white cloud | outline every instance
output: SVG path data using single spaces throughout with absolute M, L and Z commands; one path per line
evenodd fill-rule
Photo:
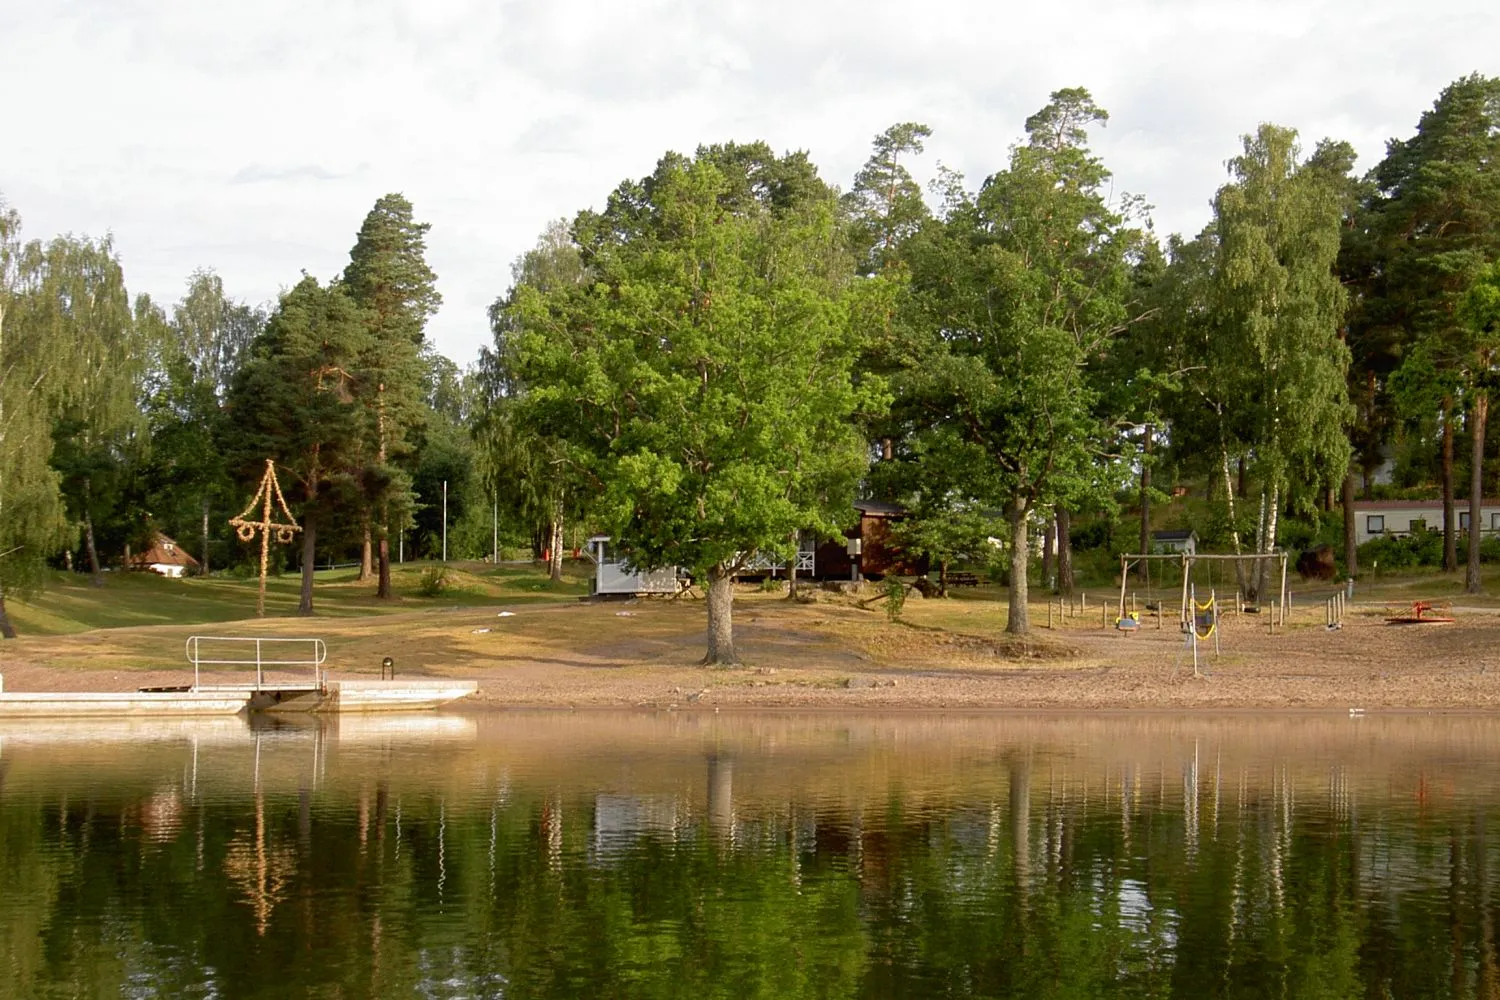
M 1197 231 L 1240 135 L 1266 119 L 1298 127 L 1309 146 L 1324 134 L 1350 140 L 1368 169 L 1391 136 L 1407 134 L 1444 84 L 1470 71 L 1500 72 L 1492 53 L 1500 18 L 1489 2 L 1450 0 L 1423 5 L 1284 0 L 1215 4 L 1177 0 L 1098 0 L 1029 5 L 934 0 L 920 10 L 895 0 L 730 2 L 551 0 L 231 4 L 191 0 L 62 0 L 30 5 L 0 0 L 0 91 L 8 95 L 0 190 L 23 213 L 30 233 L 114 232 L 133 288 L 172 301 L 195 266 L 214 266 L 237 295 L 268 300 L 305 270 L 324 278 L 339 272 L 365 211 L 385 191 L 403 191 L 433 227 L 428 248 L 446 303 L 430 329 L 440 348 L 464 362 L 487 337 L 483 308 L 506 287 L 511 260 L 530 245 L 546 221 L 601 202 L 621 179 L 648 173 L 662 152 L 715 141 L 765 139 L 777 148 L 808 148 L 828 180 L 845 185 L 866 156 L 870 137 L 894 121 L 921 120 L 935 127 L 924 169 L 941 160 L 977 181 L 1001 165 L 1025 118 L 1058 86 L 1087 85 L 1113 118 L 1095 141 L 1122 190 L 1143 194 L 1155 205 L 1159 231 Z

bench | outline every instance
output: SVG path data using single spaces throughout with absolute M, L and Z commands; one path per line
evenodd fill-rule
M 978 575 L 972 572 L 958 571 L 950 571 L 946 577 L 947 586 L 976 587 L 980 585 L 980 579 Z

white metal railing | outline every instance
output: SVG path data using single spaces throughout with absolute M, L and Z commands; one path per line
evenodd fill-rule
M 757 553 L 746 565 L 745 570 L 749 572 L 784 571 L 787 563 L 779 557 Z M 796 568 L 799 573 L 812 574 L 815 569 L 816 546 L 804 542 L 799 548 L 796 558 Z
M 319 638 L 240 637 L 192 636 L 186 640 L 186 657 L 194 666 L 194 689 L 201 687 L 201 666 L 223 666 L 254 667 L 256 672 L 255 691 L 264 688 L 264 672 L 266 667 L 312 667 L 314 686 L 322 687 L 324 680 L 321 668 L 327 657 L 326 644 Z M 203 655 L 202 646 L 206 644 L 228 644 L 242 648 L 253 645 L 253 656 L 248 655 L 225 658 Z M 296 643 L 310 649 L 309 655 L 290 659 L 282 658 L 278 651 Z M 277 658 L 268 657 L 268 652 L 276 653 Z M 211 645 L 209 653 L 215 652 Z

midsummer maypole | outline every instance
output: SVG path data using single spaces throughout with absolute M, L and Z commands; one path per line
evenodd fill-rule
M 235 528 L 240 539 L 247 542 L 253 540 L 259 531 L 261 539 L 257 616 L 263 617 L 271 532 L 275 532 L 277 542 L 283 544 L 291 543 L 294 533 L 303 530 L 295 522 L 282 493 L 276 474 L 273 460 L 267 458 L 266 470 L 256 494 L 244 511 L 228 521 Z M 286 519 L 286 524 L 273 520 L 273 501 L 279 506 Z M 257 507 L 261 508 L 261 520 L 247 520 Z

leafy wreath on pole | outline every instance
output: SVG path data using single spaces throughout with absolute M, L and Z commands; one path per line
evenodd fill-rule
M 263 617 L 264 613 L 269 547 L 273 530 L 277 543 L 289 544 L 293 539 L 294 534 L 302 530 L 293 517 L 285 500 L 277 477 L 273 460 L 267 458 L 265 472 L 255 495 L 242 513 L 228 521 L 242 541 L 251 542 L 259 532 L 261 540 L 257 616 Z M 274 517 L 273 501 L 286 519 L 285 523 L 276 521 Z M 257 508 L 261 508 L 261 520 L 248 519 Z

